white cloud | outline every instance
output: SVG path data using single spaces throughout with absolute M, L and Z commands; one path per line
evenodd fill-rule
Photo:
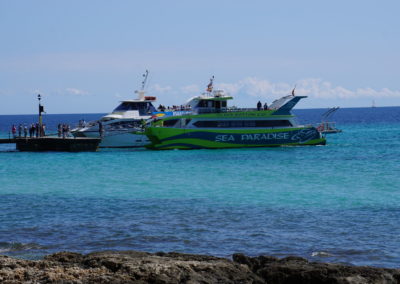
M 162 86 L 158 84 L 154 84 L 149 87 L 149 93 L 162 93 L 169 92 L 173 89 L 172 88 L 171 86 Z
M 87 95 L 90 94 L 86 91 L 74 88 L 66 88 L 65 90 L 67 94 L 72 95 Z
M 191 95 L 196 95 L 200 93 L 201 91 L 198 85 L 194 84 L 190 85 L 189 85 L 181 87 L 180 89 L 183 93 Z
M 376 90 L 369 87 L 351 90 L 341 86 L 336 86 L 330 82 L 315 78 L 302 79 L 294 83 L 295 84 L 284 82 L 272 82 L 265 80 L 252 77 L 249 77 L 234 83 L 220 83 L 216 84 L 216 88 L 224 90 L 233 95 L 239 94 L 243 94 L 255 97 L 275 98 L 275 97 L 289 94 L 295 85 L 296 87 L 296 95 L 306 95 L 312 97 L 323 99 L 333 99 L 338 98 L 343 99 L 380 97 L 393 98 L 395 97 L 400 98 L 400 90 L 393 90 L 386 88 Z
M 303 95 L 318 99 L 318 101 L 337 99 L 337 100 L 354 99 L 363 99 L 396 98 L 400 99 L 400 90 L 392 90 L 387 88 L 377 89 L 366 87 L 354 89 L 346 88 L 318 78 L 310 78 L 298 80 L 297 82 L 274 82 L 264 79 L 260 79 L 253 77 L 248 77 L 235 82 L 227 82 L 215 83 L 214 88 L 223 90 L 234 97 L 235 103 L 244 104 L 257 100 L 261 100 L 272 101 L 282 96 L 291 94 L 292 89 L 296 86 L 296 95 Z M 174 87 L 167 85 L 154 84 L 150 85 L 147 93 L 158 97 L 160 103 L 167 104 L 180 104 L 186 101 L 191 97 L 195 96 L 205 91 L 205 87 L 195 84 Z M 114 95 L 119 98 L 121 96 L 117 93 Z
M 220 83 L 216 84 L 216 88 L 224 90 L 229 93 L 233 95 L 238 94 L 246 94 L 250 96 L 257 97 L 280 96 L 286 95 L 286 94 L 290 93 L 291 89 L 291 85 L 287 83 L 273 83 L 267 80 L 261 80 L 253 77 L 249 77 L 234 83 Z

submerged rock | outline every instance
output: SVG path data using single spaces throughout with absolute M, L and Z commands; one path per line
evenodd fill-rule
M 5 256 L 0 256 L 0 283 L 156 283 L 358 283 L 400 283 L 400 270 L 368 267 L 357 267 L 334 264 L 309 262 L 305 259 L 297 257 L 278 258 L 265 256 L 253 257 L 248 257 L 242 254 L 233 254 L 233 261 L 227 259 L 210 256 L 175 253 L 151 253 L 131 251 L 106 251 L 84 255 L 78 253 L 66 252 L 57 253 L 47 256 L 42 260 L 34 261 L 17 259 Z

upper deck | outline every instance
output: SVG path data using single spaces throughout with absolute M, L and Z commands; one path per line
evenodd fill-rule
M 193 112 L 195 114 L 217 113 L 234 112 L 248 112 L 257 111 L 257 108 L 246 108 L 228 107 L 228 100 L 234 99 L 233 97 L 225 94 L 222 90 L 218 90 L 211 93 L 207 93 L 191 98 L 186 104 Z M 306 98 L 306 96 L 299 96 L 289 95 L 276 100 L 266 110 L 270 111 L 269 114 L 278 115 L 292 115 L 291 111 L 296 104 L 303 98 Z

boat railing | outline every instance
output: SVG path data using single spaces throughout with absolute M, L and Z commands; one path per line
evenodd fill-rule
M 324 133 L 338 133 L 343 131 L 337 128 L 336 129 L 336 124 L 335 122 L 323 121 L 316 127 L 319 132 Z
M 340 107 L 336 106 L 338 107 L 333 107 L 329 109 L 324 113 L 322 115 L 322 120 L 320 124 L 316 126 L 317 130 L 323 134 L 336 133 L 342 132 L 343 131 L 337 128 L 336 127 L 336 123 L 332 121 L 328 121 L 337 111 Z
M 255 108 L 239 108 L 235 107 L 223 108 L 218 109 L 214 107 L 207 108 L 205 107 L 201 107 L 203 108 L 199 108 L 195 109 L 195 112 L 200 114 L 205 113 L 218 113 L 237 112 L 256 111 L 259 109 Z M 267 110 L 272 110 L 268 108 Z M 260 110 L 264 110 L 266 109 L 262 109 Z

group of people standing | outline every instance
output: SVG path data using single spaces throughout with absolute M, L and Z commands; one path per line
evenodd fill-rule
M 263 107 L 261 102 L 262 101 L 258 101 L 257 105 L 257 109 L 258 111 L 262 109 L 263 108 L 263 110 L 268 110 L 268 106 L 266 102 L 265 103 Z
M 25 124 L 19 124 L 17 128 L 16 125 L 12 125 L 11 130 L 11 132 L 14 138 L 21 137 L 27 138 L 28 137 L 28 133 L 29 131 L 29 136 L 30 138 L 35 137 L 43 137 L 45 136 L 46 126 L 45 124 L 40 125 L 39 123 L 32 123 L 29 127 Z
M 66 137 L 70 136 L 70 125 L 66 124 L 58 124 L 57 129 L 57 133 L 58 137 L 66 138 Z
M 11 131 L 13 138 L 27 138 L 29 132 L 29 138 L 40 137 L 44 137 L 46 133 L 46 125 L 44 124 L 40 125 L 39 123 L 33 123 L 28 126 L 26 124 L 12 125 L 11 130 Z M 66 124 L 58 124 L 57 128 L 58 136 L 58 137 L 62 137 L 65 138 L 69 136 L 70 136 L 70 125 Z

